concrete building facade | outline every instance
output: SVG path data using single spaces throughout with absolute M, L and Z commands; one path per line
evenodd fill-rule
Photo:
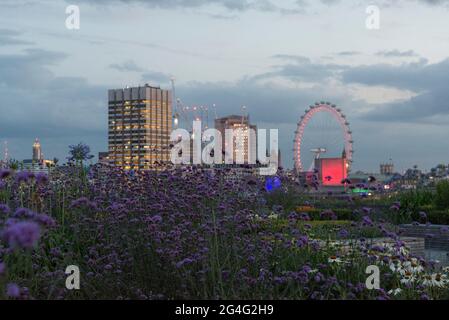
M 164 90 L 158 87 L 146 86 L 121 89 L 113 89 L 108 91 L 108 123 L 109 127 L 108 136 L 108 158 L 111 165 L 128 170 L 158 170 L 170 162 L 170 136 L 172 129 L 172 95 L 170 90 Z

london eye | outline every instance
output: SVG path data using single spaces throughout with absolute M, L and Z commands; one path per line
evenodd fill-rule
M 346 158 L 347 168 L 349 170 L 353 160 L 353 145 L 352 132 L 346 117 L 342 110 L 335 105 L 328 102 L 318 102 L 307 108 L 297 124 L 297 130 L 295 131 L 294 148 L 294 164 L 296 172 L 300 173 L 313 171 L 317 159 L 324 158 Z

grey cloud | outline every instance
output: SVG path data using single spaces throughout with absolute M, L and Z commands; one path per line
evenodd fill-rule
M 133 60 L 129 60 L 119 64 L 113 64 L 109 66 L 112 69 L 122 72 L 137 72 L 142 74 L 141 80 L 145 82 L 164 83 L 170 81 L 171 75 L 162 72 L 147 70 L 145 68 L 138 66 Z
M 407 122 L 421 122 L 426 121 L 436 116 L 449 116 L 449 92 L 446 87 L 449 82 L 449 58 L 438 63 L 430 64 L 424 60 L 417 63 L 408 63 L 397 66 L 382 64 L 383 65 L 362 66 L 349 69 L 344 72 L 342 78 L 347 83 L 354 83 L 372 86 L 385 86 L 414 91 L 418 93 L 418 95 L 405 102 L 394 103 L 381 106 L 370 112 L 364 116 L 365 119 L 374 121 Z
M 130 4 L 142 4 L 150 7 L 166 9 L 179 8 L 199 8 L 212 5 L 220 6 L 231 11 L 242 12 L 250 10 L 254 10 L 268 12 L 291 13 L 297 13 L 301 11 L 297 8 L 284 8 L 275 4 L 275 1 L 267 0 L 93 0 L 81 0 L 92 4 L 110 5 L 115 3 Z
M 273 68 L 276 70 L 261 74 L 260 74 L 252 78 L 254 80 L 261 80 L 276 77 L 282 77 L 293 81 L 306 82 L 314 82 L 321 81 L 334 76 L 340 71 L 345 69 L 345 66 L 336 64 L 328 64 L 314 63 L 308 57 L 282 54 L 279 54 L 272 57 L 275 58 L 292 62 L 287 64 L 278 65 Z
M 449 0 L 418 0 L 421 2 L 431 5 L 438 5 L 445 4 L 445 5 L 449 4 Z
M 21 55 L 0 55 L 0 94 L 2 98 L 2 115 L 0 119 L 0 140 L 7 139 L 14 139 L 18 145 L 25 146 L 35 137 L 40 137 L 46 139 L 55 139 L 66 145 L 78 142 L 79 139 L 92 141 L 94 145 L 102 147 L 106 140 L 106 130 L 107 116 L 105 103 L 107 88 L 100 86 L 90 85 L 85 78 L 69 77 L 57 77 L 49 68 L 66 58 L 66 54 L 42 50 L 25 50 Z M 27 149 L 16 148 L 18 154 L 12 155 L 19 158 L 29 157 Z M 60 150 L 54 154 L 62 159 L 66 150 Z M 13 145 L 10 150 L 15 150 Z
M 19 39 L 18 38 L 22 33 L 16 30 L 4 29 L 0 29 L 0 46 L 19 45 L 33 45 L 34 43 L 32 42 Z
M 130 72 L 144 72 L 145 70 L 139 66 L 133 61 L 131 59 L 120 64 L 111 64 L 110 67 L 112 69 L 123 72 L 129 71 Z
M 277 66 L 274 71 L 258 75 L 252 78 L 253 80 L 268 79 L 275 77 L 280 77 L 300 82 L 325 83 L 327 79 L 339 80 L 347 84 L 356 84 L 368 86 L 378 86 L 395 88 L 415 92 L 416 96 L 406 101 L 375 106 L 370 106 L 365 102 L 365 107 L 371 107 L 372 111 L 359 116 L 365 121 L 414 123 L 421 122 L 435 123 L 435 117 L 449 115 L 449 92 L 446 87 L 449 82 L 449 59 L 431 65 L 427 60 L 423 58 L 416 62 L 405 63 L 398 65 L 386 64 L 364 65 L 352 67 L 335 64 L 312 63 L 310 59 L 301 56 L 287 55 L 276 55 L 275 58 L 293 62 Z M 403 51 L 393 50 L 384 52 L 388 56 L 398 55 L 409 56 L 415 52 L 409 51 Z
M 394 50 L 391 50 L 387 51 L 380 51 L 375 54 L 379 56 L 390 57 L 418 57 L 419 55 L 415 52 L 412 50 L 404 51 Z
M 342 51 L 337 53 L 338 56 L 351 56 L 360 55 L 361 53 L 357 51 Z
M 347 83 L 357 83 L 372 86 L 387 86 L 401 89 L 405 89 L 419 92 L 420 91 L 440 89 L 446 89 L 449 82 L 449 58 L 439 63 L 432 64 L 428 64 L 427 60 L 421 59 L 419 62 L 405 63 L 398 66 L 388 64 L 368 65 L 355 67 L 345 70 L 342 75 L 343 81 Z
M 142 80 L 145 82 L 149 82 L 162 83 L 166 83 L 170 81 L 171 76 L 168 74 L 162 72 L 152 71 L 147 71 L 142 74 Z

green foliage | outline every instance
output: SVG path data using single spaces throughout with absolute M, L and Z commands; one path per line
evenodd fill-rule
M 405 209 L 414 213 L 419 212 L 419 208 L 423 206 L 431 205 L 434 200 L 434 194 L 430 190 L 422 189 L 416 189 L 418 190 L 413 190 L 405 192 L 400 195 L 399 199 L 401 206 L 401 208 Z
M 448 209 L 449 207 L 449 181 L 447 180 L 441 180 L 443 181 L 438 182 L 436 186 L 436 190 L 435 201 L 436 206 L 441 209 Z
M 439 209 L 435 208 L 432 206 L 424 206 L 420 208 L 420 211 L 425 212 L 427 215 L 427 221 L 433 224 L 448 225 L 449 225 L 449 210 L 447 209 Z M 411 217 L 413 221 L 420 221 L 420 218 L 419 213 L 412 213 Z
M 19 168 L 19 161 L 15 160 L 16 159 L 12 159 L 10 160 L 9 160 L 8 164 L 7 164 L 10 169 L 13 170 L 18 170 Z
M 297 207 L 303 203 L 303 199 L 302 199 L 300 194 L 291 190 L 278 189 L 272 192 L 266 194 L 265 198 L 267 202 L 268 207 L 270 208 L 275 205 L 281 205 L 285 212 L 294 211 L 296 207 Z

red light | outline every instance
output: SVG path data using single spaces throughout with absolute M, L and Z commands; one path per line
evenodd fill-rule
M 341 186 L 341 181 L 347 178 L 347 160 L 343 158 L 322 158 L 316 160 L 316 167 L 319 171 L 322 185 L 327 186 Z

